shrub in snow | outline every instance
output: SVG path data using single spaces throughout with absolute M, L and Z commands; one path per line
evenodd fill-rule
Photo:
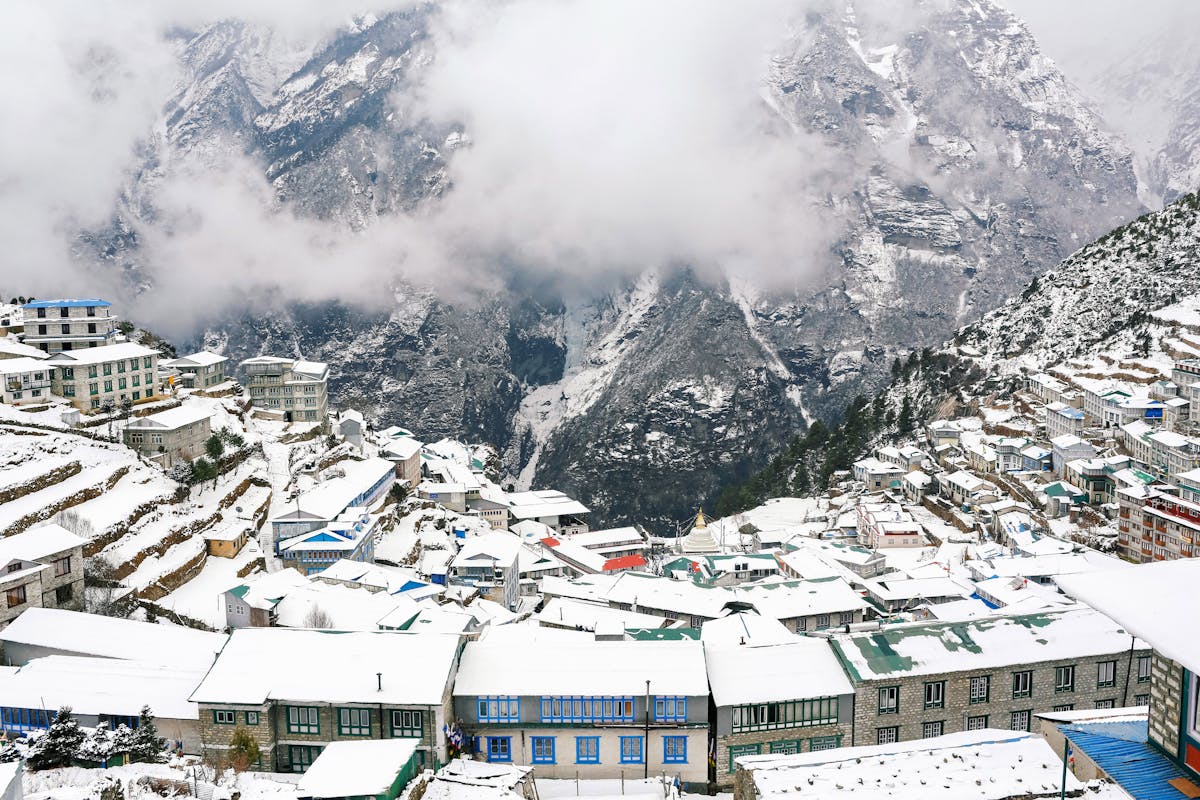
M 128 751 L 131 761 L 138 762 L 161 763 L 168 759 L 166 740 L 159 736 L 152 712 L 149 706 L 143 706 L 139 716 L 139 727 L 132 732 L 130 745 Z

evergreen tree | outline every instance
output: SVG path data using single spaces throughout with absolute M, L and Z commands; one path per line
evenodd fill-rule
M 70 707 L 64 706 L 57 713 L 55 718 L 46 732 L 36 739 L 31 749 L 26 763 L 28 768 L 35 771 L 70 766 L 77 757 L 85 738 L 84 733 L 72 715 Z
M 149 706 L 143 706 L 139 716 L 139 724 L 132 734 L 131 745 L 129 749 L 130 760 L 136 762 L 160 763 L 167 760 L 167 744 L 165 739 L 159 736 L 152 712 Z
M 232 732 L 228 753 L 231 763 L 236 771 L 241 772 L 246 770 L 258 763 L 261 757 L 261 751 L 257 742 L 246 729 L 239 727 Z
M 897 420 L 897 429 L 900 434 L 909 434 L 915 427 L 915 418 L 910 397 L 906 394 L 902 401 L 901 410 Z
M 114 753 L 114 732 L 103 725 L 98 725 L 91 734 L 86 736 L 79 749 L 78 756 L 81 760 L 98 764 L 104 764 Z
M 224 443 L 219 434 L 213 433 L 207 440 L 205 446 L 206 453 L 214 462 L 218 462 L 224 451 Z

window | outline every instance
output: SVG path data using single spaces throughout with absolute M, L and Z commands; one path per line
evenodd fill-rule
M 1116 682 L 1116 660 L 1098 662 L 1097 667 L 1097 688 L 1114 687 Z
M 970 678 L 969 691 L 969 702 L 973 704 L 989 702 L 990 693 L 990 676 L 974 676 Z
M 26 590 L 24 585 L 9 588 L 6 593 L 7 599 L 7 604 L 8 608 L 13 608 L 21 605 L 26 602 Z
M 259 711 L 245 711 L 245 721 L 248 726 L 257 726 L 260 720 Z
M 655 721 L 687 721 L 687 699 L 683 697 L 655 697 L 654 717 Z
M 1134 706 L 1148 706 L 1150 701 L 1150 694 L 1134 694 Z
M 70 380 L 74 380 L 74 372 L 73 368 L 69 367 L 61 367 L 60 372 L 61 378 Z
M 61 325 L 61 333 L 69 335 L 71 332 L 69 323 L 65 323 Z
M 98 383 L 92 381 L 89 385 L 89 395 L 94 396 L 98 394 Z
M 140 379 L 140 375 L 135 373 L 132 377 L 132 386 L 139 387 L 141 382 Z
M 1060 712 L 1073 711 L 1075 707 L 1073 703 L 1069 704 L 1063 704 L 1052 706 L 1052 712 Z
M 832 735 L 830 736 L 813 737 L 809 739 L 809 751 L 820 751 L 834 749 L 840 746 L 841 735 Z
M 762 754 L 762 744 L 754 743 L 756 744 L 749 744 L 733 745 L 729 746 L 729 772 L 734 772 L 736 759 L 741 757 Z
M 769 751 L 771 754 L 792 755 L 801 752 L 801 744 L 800 740 L 782 740 L 769 743 Z
M 1016 731 L 1024 731 L 1028 732 L 1030 728 L 1031 710 L 1024 710 L 1020 711 L 1015 711 L 1011 713 L 1010 722 L 1010 729 Z
M 94 317 L 96 314 L 96 310 L 94 306 L 86 306 L 86 315 L 89 317 Z
M 104 391 L 107 393 L 112 392 L 113 388 L 113 384 L 111 380 L 104 380 Z
M 1073 692 L 1074 688 L 1075 666 L 1064 666 L 1055 668 L 1055 693 Z
M 69 309 L 63 305 L 60 309 L 60 318 L 69 318 Z
M 555 737 L 551 736 L 534 736 L 532 739 L 532 763 L 537 764 L 555 764 Z
M 899 727 L 894 726 L 890 727 L 877 728 L 877 744 L 887 744 L 896 743 L 899 739 Z
M 73 597 L 73 588 L 69 583 L 55 588 L 55 604 L 61 606 L 70 602 Z
M 878 712 L 880 715 L 887 714 L 894 714 L 899 713 L 899 686 L 891 686 L 889 687 L 880 687 L 878 691 Z
M 69 556 L 57 559 L 53 563 L 55 577 L 60 577 L 68 575 L 71 571 L 71 558 Z
M 1031 697 L 1032 693 L 1032 671 L 1013 672 L 1013 688 L 1012 693 L 1013 699 L 1026 698 Z
M 687 736 L 663 736 L 664 750 L 663 763 L 668 764 L 687 764 Z
M 320 754 L 322 748 L 315 746 L 293 746 L 288 747 L 289 755 L 289 761 L 293 772 L 301 773 L 306 771 Z
M 63 389 L 62 393 L 64 397 L 75 397 L 75 389 L 74 385 L 63 385 Z
M 339 708 L 338 713 L 338 731 L 340 735 L 353 736 L 370 736 L 371 732 L 370 715 L 369 709 L 363 708 Z
M 988 727 L 988 721 L 989 717 L 986 715 L 979 715 L 977 716 L 968 716 L 966 723 L 966 730 L 970 731 L 975 730 L 981 730 Z
M 127 388 L 127 380 L 122 377 L 118 379 L 118 389 L 123 390 Z
M 542 722 L 634 722 L 634 703 L 632 697 L 581 697 L 543 696 L 540 700 L 540 714 Z
M 97 378 L 97 367 L 94 365 L 88 367 L 88 378 Z
M 515 696 L 494 696 L 478 698 L 478 722 L 514 722 L 519 721 L 519 699 Z
M 599 764 L 599 737 L 585 737 L 581 736 L 576 738 L 576 763 L 581 764 Z
M 813 726 L 838 722 L 839 716 L 838 701 L 836 697 L 830 697 L 810 700 L 758 704 L 733 707 L 733 732 L 739 732 Z
M 1103 699 L 1095 701 L 1095 709 L 1111 709 L 1115 707 L 1115 699 Z
M 922 729 L 922 738 L 931 738 L 943 735 L 944 731 L 944 721 L 923 722 Z
M 111 363 L 103 363 L 102 366 L 102 374 L 109 377 L 112 373 Z
M 924 699 L 924 707 L 927 709 L 944 707 L 945 681 L 925 682 Z
M 797 632 L 803 632 L 807 631 L 807 617 L 800 617 L 797 624 Z
M 119 374 L 124 374 L 126 370 L 125 361 L 116 362 L 117 372 Z
M 643 762 L 643 738 L 640 736 L 620 736 L 620 763 L 635 763 L 639 764 Z
M 511 751 L 511 737 L 505 736 L 501 737 L 487 737 L 487 756 L 489 762 L 511 762 L 512 758 Z
M 236 715 L 234 711 L 230 710 L 212 710 L 214 724 L 223 725 L 232 725 L 236 723 Z
M 97 328 L 96 323 L 92 322 L 87 324 L 87 331 L 89 334 L 93 334 L 97 333 Z
M 423 713 L 418 710 L 392 710 L 391 715 L 392 736 L 400 738 L 421 738 L 423 729 Z
M 846 625 L 853 624 L 854 620 L 854 615 L 851 611 L 839 612 L 839 625 Z
M 46 310 L 43 306 L 36 309 L 36 314 L 37 318 L 46 318 Z
M 286 727 L 288 733 L 309 734 L 320 734 L 320 728 L 318 708 L 308 707 L 288 706 L 286 716 Z
M 1142 683 L 1149 682 L 1151 678 L 1151 655 L 1143 655 L 1137 657 L 1137 682 Z

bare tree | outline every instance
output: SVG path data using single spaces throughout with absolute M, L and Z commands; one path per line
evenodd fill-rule
M 58 513 L 52 521 L 78 536 L 85 539 L 92 539 L 95 535 L 94 526 L 74 508 L 70 508 Z
M 120 586 L 115 574 L 115 569 L 111 563 L 101 555 L 95 555 L 84 560 L 84 590 L 83 607 L 86 612 L 110 617 L 127 617 L 130 610 L 125 598 L 119 590 Z
M 333 620 L 326 612 L 317 605 L 314 604 L 307 613 L 304 619 L 304 627 L 312 629 L 327 629 L 333 627 Z

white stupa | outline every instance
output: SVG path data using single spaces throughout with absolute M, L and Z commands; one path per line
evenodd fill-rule
M 699 510 L 692 530 L 681 539 L 680 549 L 683 554 L 707 555 L 720 553 L 720 547 L 707 526 L 707 522 L 702 509 Z

